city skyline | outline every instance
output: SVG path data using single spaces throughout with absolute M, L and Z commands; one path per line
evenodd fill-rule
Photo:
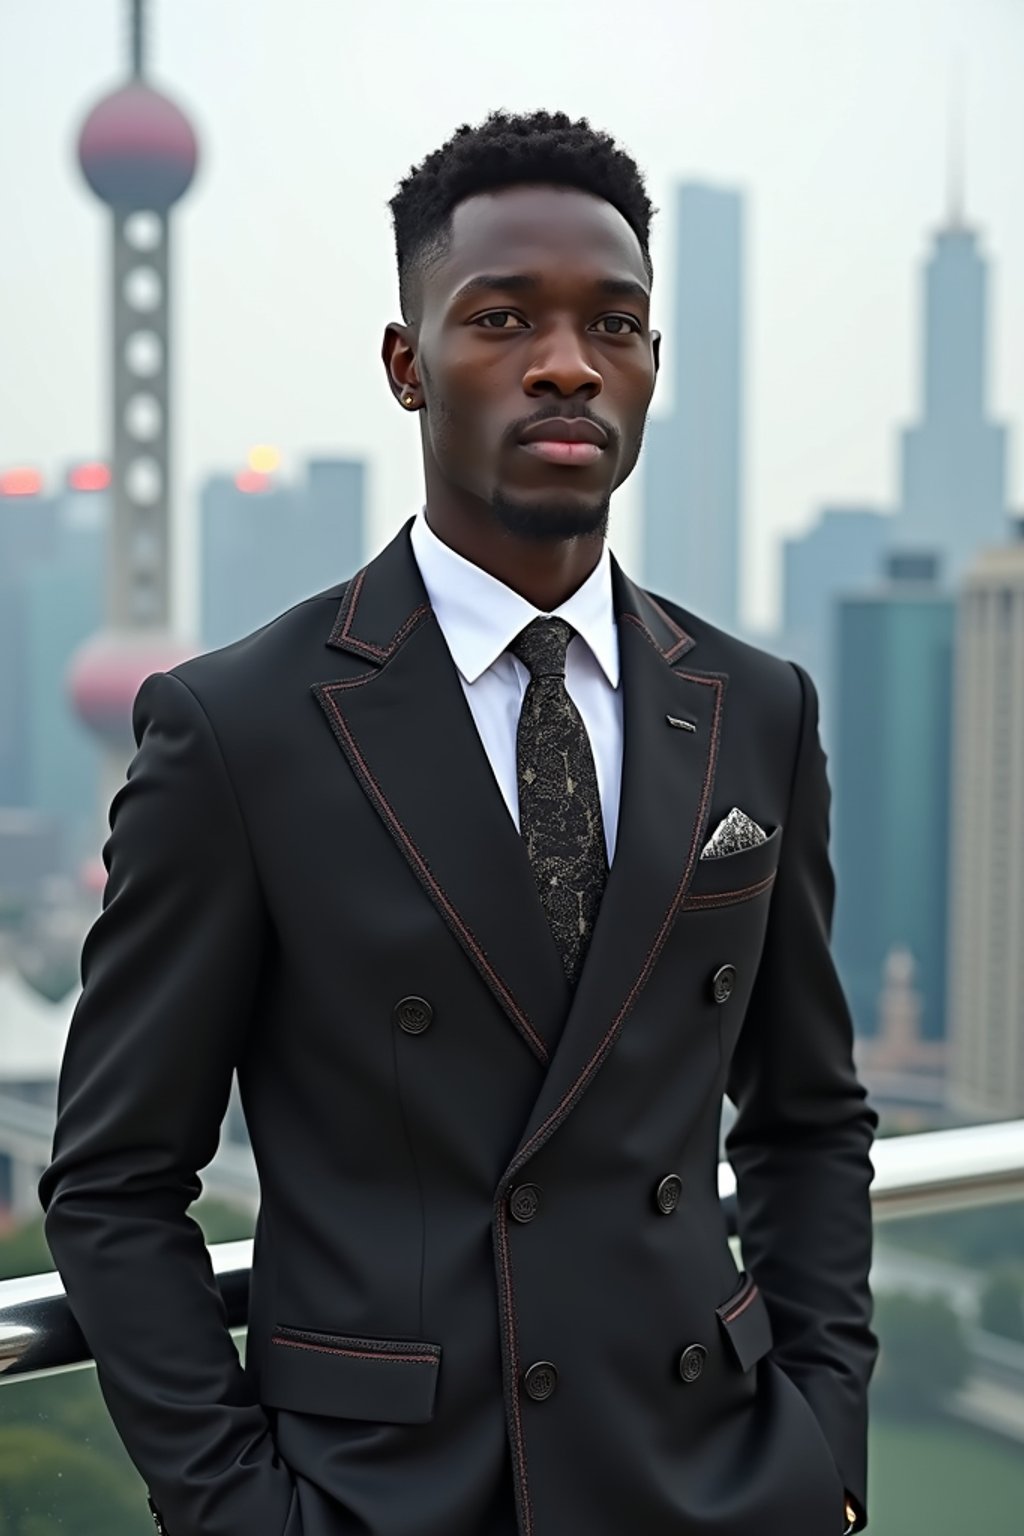
M 464 119 L 476 120 L 493 106 L 557 105 L 589 116 L 637 155 L 654 200 L 655 322 L 670 333 L 672 188 L 687 177 L 738 188 L 750 203 L 749 265 L 750 363 L 745 381 L 748 473 L 741 589 L 745 621 L 763 627 L 776 616 L 781 537 L 807 525 L 827 500 L 893 503 L 899 430 L 912 418 L 917 368 L 916 290 L 933 233 L 946 217 L 947 128 L 954 60 L 966 63 L 966 216 L 993 267 L 993 414 L 1016 425 L 1024 395 L 1024 291 L 1000 277 L 1024 264 L 1024 214 L 1015 195 L 1014 162 L 1001 148 L 1015 88 L 1014 41 L 1024 41 L 1024 19 L 1003 3 L 862 5 L 776 4 L 768 18 L 753 5 L 639 5 L 634 36 L 617 44 L 618 74 L 591 86 L 556 45 L 573 13 L 543 6 L 548 44 L 531 76 L 530 100 L 508 99 L 475 68 L 500 35 L 488 22 L 468 37 L 454 25 L 459 7 L 434 8 L 433 25 L 412 5 L 398 4 L 386 30 L 411 42 L 419 62 L 408 109 L 390 111 L 370 89 L 386 56 L 383 23 L 358 11 L 341 19 L 307 3 L 290 8 L 287 22 L 266 4 L 203 7 L 203 51 L 190 47 L 200 8 L 191 0 L 154 7 L 153 73 L 194 115 L 213 151 L 181 216 L 177 388 L 180 398 L 177 524 L 178 617 L 195 628 L 198 483 L 214 469 L 239 464 L 253 441 L 276 441 L 290 464 L 321 453 L 368 459 L 369 545 L 373 549 L 419 505 L 419 442 L 398 422 L 379 372 L 379 332 L 396 311 L 387 199 L 400 175 Z M 0 152 L 0 177 L 27 213 L 5 245 L 10 281 L 0 302 L 0 463 L 37 462 L 50 479 L 68 458 L 94 456 L 103 449 L 102 228 L 75 174 L 70 154 L 78 124 L 113 79 L 112 60 L 123 47 L 123 7 L 113 0 L 73 6 L 58 0 L 45 18 L 17 5 L 0 22 L 6 57 L 38 57 L 46 29 L 64 41 L 46 72 L 14 71 L 8 109 L 24 127 Z M 639 566 L 639 473 L 616 495 L 612 542 L 634 571 Z M 339 93 L 336 43 L 356 43 L 368 67 Z M 430 59 L 443 55 L 444 92 L 430 89 Z M 652 412 L 664 417 L 673 405 L 665 376 Z M 245 70 L 233 69 L 232 32 L 244 42 Z M 358 124 L 359 161 L 343 153 Z M 527 3 L 517 15 L 520 26 L 543 9 Z M 1020 503 L 1015 465 L 1008 499 Z

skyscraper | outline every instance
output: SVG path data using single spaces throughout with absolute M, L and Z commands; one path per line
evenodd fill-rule
M 0 474 L 0 805 L 41 811 L 58 831 L 62 860 L 85 856 L 97 795 L 98 748 L 75 717 L 63 683 L 72 653 L 101 621 L 109 510 L 109 470 L 101 463 L 71 464 L 60 487 L 51 494 L 44 494 L 40 475 L 29 471 Z
M 320 458 L 308 461 L 304 481 L 289 486 L 253 471 L 210 477 L 200 494 L 200 623 L 203 646 L 208 649 L 227 644 L 263 624 L 294 603 L 354 573 L 364 560 L 364 466 L 360 461 Z
M 24 578 L 24 635 L 21 661 L 25 671 L 29 700 L 25 724 L 29 772 L 27 805 L 54 818 L 61 827 L 64 864 L 70 870 L 95 854 L 95 810 L 99 787 L 99 746 L 76 716 L 65 688 L 65 674 L 75 650 L 98 627 L 103 615 L 103 577 L 108 552 L 109 496 L 105 489 L 84 492 L 72 488 L 75 470 L 57 501 L 57 524 L 51 558 L 35 563 Z
M 962 222 L 955 195 L 946 225 L 938 231 L 924 275 L 923 310 L 922 418 L 902 433 L 900 505 L 892 533 L 895 547 L 935 550 L 941 555 L 941 579 L 955 584 L 977 550 L 1006 539 L 1009 529 L 1006 490 L 1006 428 L 989 417 L 988 268 L 974 231 Z
M 1024 1115 L 1024 699 L 1024 523 L 1015 542 L 981 553 L 967 575 L 958 606 L 956 637 L 948 1027 L 951 1049 L 949 1103 L 966 1118 Z
M 876 1031 L 887 957 L 895 945 L 910 952 L 922 1006 L 921 1031 L 925 1040 L 941 1039 L 945 1026 L 946 918 L 948 875 L 949 776 L 954 600 L 937 584 L 937 557 L 916 553 L 889 556 L 884 579 L 870 591 L 838 600 L 832 779 L 834 792 L 834 853 L 836 873 L 835 952 L 858 1030 L 869 1035 Z
M 53 498 L 44 495 L 39 471 L 25 467 L 0 473 L 0 806 L 23 807 L 28 805 L 29 781 L 28 714 L 30 702 L 29 681 L 24 662 L 27 572 L 37 563 L 52 558 L 58 509 Z
M 883 567 L 883 552 L 892 522 L 891 517 L 871 507 L 824 507 L 818 520 L 804 533 L 783 541 L 783 623 L 776 650 L 808 668 L 820 690 L 822 738 L 829 741 L 835 688 L 835 627 L 838 596 L 877 586 Z
M 730 630 L 738 627 L 738 548 L 742 496 L 743 198 L 735 191 L 687 182 L 678 188 L 676 218 L 677 242 L 672 329 L 664 341 L 664 365 L 673 384 L 674 402 L 670 416 L 651 418 L 647 424 L 643 460 L 644 535 L 643 574 L 645 585 Z

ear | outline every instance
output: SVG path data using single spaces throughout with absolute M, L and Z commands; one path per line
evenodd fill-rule
M 389 322 L 385 327 L 381 352 L 389 387 L 396 399 L 411 391 L 419 397 L 420 383 L 416 368 L 415 336 L 412 327 L 400 322 Z
M 661 333 L 657 331 L 651 331 L 652 351 L 655 371 L 656 375 L 660 367 L 660 357 Z

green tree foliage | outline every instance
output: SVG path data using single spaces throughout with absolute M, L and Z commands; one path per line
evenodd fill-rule
M 1024 1343 L 1024 1272 L 1019 1268 L 1012 1266 L 1002 1266 L 991 1273 L 981 1293 L 979 1309 L 979 1324 L 984 1329 L 1010 1339 Z
M 969 1351 L 960 1319 L 945 1298 L 938 1294 L 926 1297 L 900 1292 L 881 1293 L 876 1300 L 875 1323 L 881 1346 L 871 1390 L 873 1406 L 894 1416 L 927 1418 L 942 1413 L 948 1396 L 964 1384 L 969 1368 Z
M 0 1240 L 0 1280 L 42 1273 L 52 1270 L 54 1266 L 43 1232 L 42 1219 L 37 1219 L 20 1227 Z
M 882 1225 L 878 1230 L 879 1246 L 888 1244 L 924 1253 L 970 1268 L 988 1269 L 997 1264 L 1019 1262 L 1024 1249 L 1024 1201 L 1018 1200 L 986 1207 L 911 1217 Z
M 69 1536 L 143 1536 L 148 1518 L 144 1497 L 106 1460 L 49 1429 L 23 1425 L 5 1426 L 0 1436 L 0 1533 L 4 1536 Z

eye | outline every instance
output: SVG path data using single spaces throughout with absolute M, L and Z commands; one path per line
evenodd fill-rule
M 503 320 L 510 316 L 514 319 L 520 319 L 512 311 L 506 310 L 491 311 L 477 318 L 473 323 L 489 329 L 502 330 L 511 329 L 503 324 L 491 325 L 486 325 L 483 323 L 498 318 Z
M 640 334 L 642 329 L 640 322 L 635 317 L 615 314 L 602 317 L 603 321 L 616 322 L 619 326 L 632 328 L 612 330 L 606 333 L 612 335 Z

